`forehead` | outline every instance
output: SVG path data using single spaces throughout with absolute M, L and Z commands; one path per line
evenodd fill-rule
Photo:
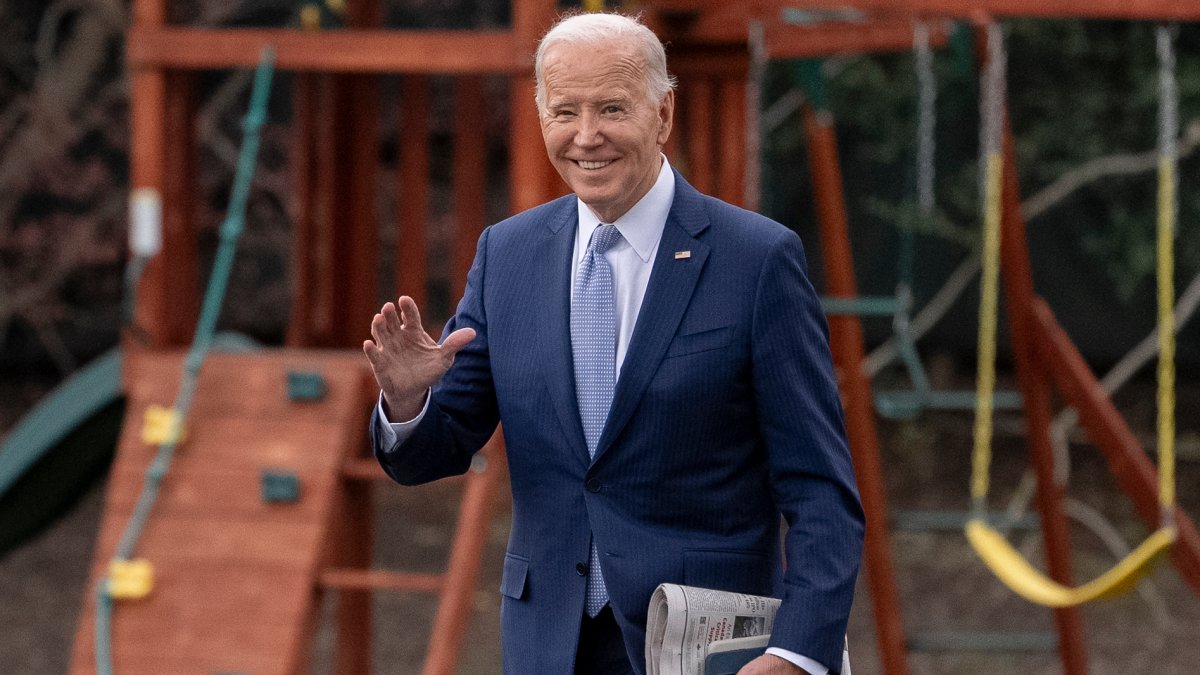
M 562 43 L 552 46 L 544 55 L 543 77 L 547 92 L 550 97 L 585 93 L 600 95 L 632 95 L 644 93 L 646 86 L 646 69 L 643 57 L 632 44 L 618 42 L 599 43 Z

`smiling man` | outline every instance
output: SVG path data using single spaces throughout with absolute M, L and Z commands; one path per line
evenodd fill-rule
M 504 671 L 511 674 L 643 673 L 648 600 L 659 583 L 669 582 L 783 598 L 767 653 L 745 666 L 741 674 L 837 672 L 862 548 L 863 517 L 855 487 L 823 316 L 807 275 L 802 245 L 794 233 L 777 223 L 699 193 L 671 168 L 661 151 L 672 127 L 675 98 L 661 42 L 638 20 L 615 14 L 582 14 L 564 18 L 543 37 L 536 56 L 537 102 L 548 157 L 574 193 L 491 226 L 481 236 L 465 293 L 439 345 L 423 330 L 417 306 L 405 295 L 376 314 L 364 350 L 382 391 L 370 424 L 376 456 L 389 475 L 406 485 L 466 472 L 474 455 L 502 421 L 511 477 L 513 520 L 500 589 Z

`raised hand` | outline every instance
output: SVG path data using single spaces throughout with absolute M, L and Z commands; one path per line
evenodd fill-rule
M 383 394 L 385 411 L 391 421 L 400 422 L 414 419 L 422 409 L 426 392 L 449 368 L 458 352 L 474 339 L 476 332 L 470 328 L 461 328 L 448 335 L 440 346 L 423 328 L 418 308 L 409 296 L 401 296 L 395 305 L 388 301 L 374 317 L 371 324 L 372 340 L 363 341 L 363 349 Z

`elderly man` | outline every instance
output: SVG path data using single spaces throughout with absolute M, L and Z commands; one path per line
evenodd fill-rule
M 643 672 L 647 603 L 658 583 L 670 582 L 783 598 L 767 653 L 747 665 L 741 673 L 837 672 L 861 553 L 863 518 L 852 473 L 825 326 L 797 236 L 779 224 L 698 193 L 671 169 L 661 151 L 671 131 L 675 98 L 661 42 L 637 20 L 612 14 L 582 14 L 563 19 L 543 37 L 536 56 L 537 100 L 547 154 L 573 193 L 489 227 L 480 238 L 464 296 L 439 345 L 422 328 L 418 309 L 408 296 L 385 305 L 372 321 L 366 353 L 382 391 L 370 427 L 376 455 L 387 473 L 402 484 L 416 484 L 467 471 L 471 459 L 502 421 L 511 475 L 513 522 L 501 580 L 504 670 L 517 675 Z M 780 514 L 787 524 L 781 559 Z

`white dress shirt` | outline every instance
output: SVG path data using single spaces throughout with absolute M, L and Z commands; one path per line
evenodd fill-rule
M 667 159 L 663 156 L 659 176 L 647 194 L 613 223 L 623 238 L 603 254 L 612 268 L 616 301 L 617 342 L 615 354 L 615 383 L 619 377 L 649 280 L 667 218 L 674 198 L 675 178 Z M 587 250 L 593 232 L 602 222 L 586 204 L 578 200 L 578 216 L 571 276 L 571 292 L 574 297 L 574 282 Z M 428 405 L 428 396 L 420 415 L 407 422 L 390 422 L 383 409 L 381 396 L 376 408 L 381 425 L 381 438 L 386 448 L 407 439 L 416 425 L 423 419 Z M 815 675 L 827 675 L 828 669 L 812 659 L 783 649 L 769 648 L 766 652 L 783 658 Z

